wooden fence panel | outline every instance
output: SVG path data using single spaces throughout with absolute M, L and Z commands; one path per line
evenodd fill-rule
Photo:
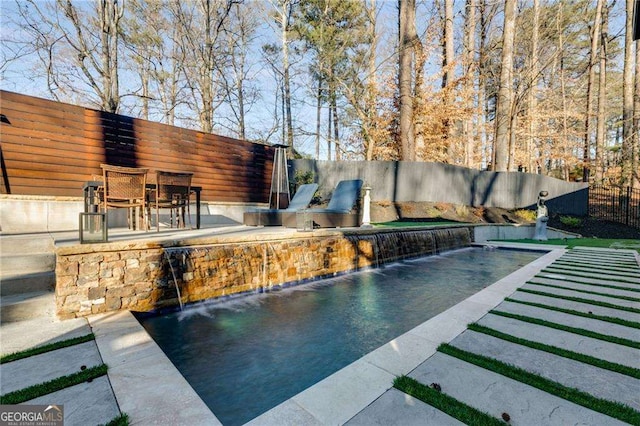
M 202 186 L 202 200 L 228 202 L 268 202 L 274 150 L 269 146 L 167 125 L 4 91 L 0 91 L 0 163 L 2 170 L 0 193 L 7 194 L 34 195 L 81 196 L 83 183 L 102 173 L 100 163 L 149 168 L 151 172 L 159 170 L 194 172 L 193 185 Z

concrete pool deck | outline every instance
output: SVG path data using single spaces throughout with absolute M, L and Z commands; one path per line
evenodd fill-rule
M 496 316 L 488 312 L 497 306 L 503 311 L 522 312 L 523 307 L 503 300 L 509 296 L 525 300 L 545 297 L 523 292 L 512 295 L 535 275 L 559 260 L 585 260 L 593 266 L 608 258 L 608 253 L 623 254 L 636 262 L 631 275 L 640 273 L 640 261 L 637 253 L 621 250 L 575 249 L 569 252 L 555 248 L 540 258 L 344 368 L 250 422 L 251 425 L 351 424 L 460 424 L 447 415 L 392 388 L 393 379 L 401 374 L 443 384 L 443 392 L 456 391 L 455 397 L 472 405 L 476 404 L 493 415 L 508 412 L 522 424 L 540 423 L 540 419 L 555 419 L 557 424 L 568 418 L 583 419 L 593 424 L 617 424 L 616 420 L 591 411 L 500 377 L 477 371 L 482 369 L 435 352 L 438 345 L 444 341 L 463 348 L 477 347 L 495 357 L 509 357 L 506 344 L 499 345 L 466 329 L 468 323 L 476 322 L 484 323 L 533 338 L 543 335 L 561 343 L 571 340 L 559 331 L 540 333 L 538 326 Z M 60 396 L 51 394 L 41 398 L 47 404 L 54 398 L 75 414 L 66 424 L 104 424 L 121 411 L 129 414 L 130 424 L 221 424 L 130 313 L 118 312 L 78 320 L 29 322 L 1 324 L 0 333 L 3 354 L 9 341 L 17 351 L 20 340 L 27 347 L 91 330 L 96 335 L 95 346 L 88 345 L 88 352 L 94 350 L 109 367 L 108 380 L 94 381 L 92 385 Z M 636 368 L 640 367 L 640 352 L 609 343 L 596 342 L 580 337 L 574 345 L 591 348 L 595 356 L 605 358 L 616 355 Z M 596 328 L 603 334 L 627 335 L 627 328 L 586 318 L 581 328 Z M 588 278 L 596 285 L 607 282 L 611 270 L 592 267 Z M 627 387 L 626 395 L 640 395 L 640 381 L 616 377 L 614 382 Z M 512 358 L 533 365 L 543 356 L 516 349 Z M 589 370 L 590 383 L 609 383 L 613 378 L 599 370 Z M 55 350 L 37 361 L 43 365 L 55 362 L 55 357 L 71 359 L 75 357 Z M 587 303 L 588 310 L 610 316 L 618 313 Z M 11 363 L 0 366 L 0 379 L 4 388 L 5 377 L 17 375 L 6 368 Z M 558 281 L 561 272 L 547 273 L 545 279 Z M 489 386 L 503 391 L 489 391 L 490 398 L 479 398 Z M 626 404 L 640 411 L 640 403 L 634 398 Z M 640 314 L 624 313 L 633 321 L 640 322 Z M 528 395 L 524 399 L 511 401 L 514 393 Z M 544 317 L 550 313 L 534 309 L 533 315 Z M 563 367 L 568 371 L 584 372 L 574 365 Z M 90 411 L 103 413 L 99 419 L 88 417 Z M 71 408 L 83 405 L 95 408 L 87 411 Z M 101 412 L 96 401 L 107 401 Z M 23 368 L 21 374 L 35 374 L 33 370 Z M 556 322 L 576 320 L 562 316 Z M 560 373 L 548 368 L 554 379 Z M 534 409 L 524 410 L 518 408 L 528 404 Z M 557 299 L 554 303 L 577 304 Z M 546 292 L 553 293 L 557 288 L 546 287 Z M 581 297 L 605 297 L 585 294 Z M 638 340 L 636 332 L 631 338 Z

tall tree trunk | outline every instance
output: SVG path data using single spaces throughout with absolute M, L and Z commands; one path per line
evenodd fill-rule
M 603 152 L 605 141 L 606 117 L 607 104 L 606 93 L 607 59 L 608 35 L 608 6 L 604 3 L 602 13 L 602 22 L 600 34 L 601 42 L 599 56 L 600 60 L 599 69 L 598 94 L 597 113 L 597 125 L 595 155 L 595 179 L 596 183 L 601 184 L 603 180 L 604 174 Z
M 568 158 L 569 147 L 568 124 L 568 114 L 566 88 L 565 76 L 564 53 L 564 31 L 561 25 L 563 18 L 564 6 L 560 2 L 558 15 L 556 21 L 556 30 L 558 34 L 558 49 L 560 57 L 559 62 L 560 71 L 559 73 L 561 89 L 562 111 L 562 145 L 560 149 L 563 153 L 563 164 L 561 165 L 563 173 L 563 179 L 569 181 L 569 173 L 568 166 L 565 159 Z
M 376 66 L 376 55 L 378 40 L 376 28 L 377 15 L 376 4 L 376 0 L 370 0 L 367 10 L 367 16 L 369 23 L 369 35 L 371 42 L 368 63 L 367 95 L 366 106 L 367 128 L 365 140 L 365 160 L 372 161 L 374 157 L 374 150 L 376 141 L 371 137 L 372 131 L 376 125 L 376 115 L 377 111 L 376 107 L 377 91 Z
M 533 4 L 532 43 L 531 47 L 530 64 L 531 81 L 528 93 L 528 108 L 527 108 L 529 119 L 528 119 L 527 154 L 527 172 L 534 173 L 534 164 L 538 161 L 534 161 L 533 157 L 537 147 L 537 96 L 539 65 L 538 63 L 539 59 L 538 47 L 539 39 L 539 17 L 540 13 L 539 0 L 534 0 Z
M 443 67 L 442 88 L 445 88 L 452 83 L 454 74 L 453 64 L 454 56 L 453 20 L 453 0 L 444 0 L 444 19 L 443 28 L 444 32 L 443 37 Z
M 505 0 L 504 18 L 502 44 L 502 54 L 500 74 L 500 79 L 495 117 L 496 125 L 496 132 L 494 145 L 495 165 L 495 171 L 507 171 L 509 160 L 509 148 L 510 132 L 511 114 L 513 98 L 513 61 L 515 30 L 515 6 L 516 0 Z
M 316 133 L 315 150 L 315 159 L 318 160 L 320 159 L 320 142 L 321 120 L 322 98 L 322 92 L 323 80 L 320 74 L 317 79 L 318 83 L 317 94 L 316 122 L 316 130 L 315 135 Z
M 475 59 L 476 2 L 476 0 L 467 0 L 466 7 L 465 32 L 465 88 L 466 106 L 470 116 L 463 122 L 463 130 L 465 138 L 464 163 L 467 167 L 475 167 L 474 160 L 475 137 L 474 114 L 475 110 L 474 103 L 474 88 L 476 64 Z
M 640 41 L 636 40 L 635 45 L 636 52 L 635 59 L 635 82 L 634 105 L 634 124 L 633 128 L 634 142 L 634 152 L 632 168 L 634 176 L 633 181 L 633 188 L 640 188 Z M 635 12 L 640 14 L 640 9 Z
M 330 105 L 327 109 L 328 116 L 327 119 L 327 160 L 331 162 L 332 156 L 332 140 L 333 136 L 332 129 L 333 119 L 332 121 L 333 110 L 330 102 L 329 106 Z
M 101 33 L 103 93 L 102 106 L 105 111 L 115 113 L 118 111 L 120 98 L 119 93 L 118 58 L 119 23 L 124 13 L 124 5 L 119 6 L 117 1 L 113 0 L 101 0 L 100 5 Z
M 633 168 L 634 158 L 633 142 L 634 138 L 633 133 L 633 109 L 634 105 L 633 92 L 633 70 L 634 66 L 633 49 L 633 18 L 634 0 L 626 0 L 626 18 L 625 41 L 623 78 L 623 130 L 622 153 L 622 169 L 621 184 L 626 185 L 632 185 L 634 182 L 633 176 L 634 172 Z
M 453 12 L 453 0 L 444 0 L 444 23 L 443 27 L 444 31 L 443 37 L 444 41 L 443 46 L 443 67 L 442 88 L 444 92 L 443 100 L 445 108 L 452 104 L 453 89 L 451 86 L 454 80 L 454 47 L 453 24 L 454 15 Z M 443 136 L 447 139 L 447 153 L 448 161 L 452 163 L 455 162 L 456 151 L 453 140 L 453 127 L 450 117 L 444 117 L 444 130 Z
M 334 87 L 331 91 L 331 104 L 333 123 L 333 130 L 335 153 L 335 160 L 338 161 L 342 160 L 342 148 L 341 143 L 339 137 L 339 118 L 337 108 L 337 93 Z M 333 70 L 332 73 L 333 76 Z
M 286 129 L 286 139 L 282 139 L 284 143 L 293 149 L 287 151 L 292 155 L 294 149 L 293 128 L 292 124 L 291 109 L 290 71 L 289 56 L 289 44 L 288 35 L 293 5 L 291 0 L 285 0 L 282 5 L 281 18 L 280 16 L 282 33 L 281 45 L 283 57 L 283 67 L 284 105 L 284 118 Z
M 583 161 L 583 182 L 589 182 L 591 155 L 591 142 L 593 130 L 593 118 L 592 114 L 595 95 L 595 67 L 598 54 L 598 41 L 600 38 L 600 29 L 602 17 L 602 10 L 603 0 L 598 0 L 597 3 L 593 27 L 590 35 L 591 39 L 590 57 L 588 66 L 589 72 L 587 90 L 587 101 L 585 119 L 585 127 Z
M 417 33 L 415 25 L 415 0 L 399 0 L 399 69 L 398 73 L 399 87 L 399 109 L 400 156 L 401 160 L 415 160 L 416 155 L 415 150 L 415 133 L 413 111 L 413 97 L 412 76 L 415 46 L 417 41 Z

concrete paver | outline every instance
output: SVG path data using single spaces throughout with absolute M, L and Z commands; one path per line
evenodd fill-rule
M 622 296 L 626 298 L 634 298 L 640 300 L 640 292 L 636 292 L 628 290 L 616 289 L 604 287 L 601 285 L 596 285 L 557 281 L 551 283 L 545 282 L 541 282 L 538 280 L 531 280 L 527 285 L 536 285 L 542 292 L 544 288 L 549 288 L 549 285 L 560 287 L 567 290 L 572 290 L 589 294 L 589 292 L 593 292 L 606 294 L 612 297 L 615 296 Z
M 568 300 L 555 298 L 551 296 L 545 296 L 518 291 L 508 297 L 511 299 L 527 302 L 543 304 L 560 308 L 565 309 L 573 310 L 585 313 L 591 312 L 591 314 L 612 317 L 623 319 L 630 321 L 640 322 L 640 313 L 630 312 L 613 308 L 605 307 L 585 302 L 576 302 Z
M 627 366 L 636 368 L 640 368 L 640 351 L 632 348 L 567 332 L 496 315 L 488 314 L 477 323 L 479 324 L 522 339 L 531 340 L 579 353 Z
M 640 278 L 625 276 L 615 276 L 615 277 L 605 274 L 583 271 L 570 270 L 557 268 L 548 268 L 544 271 L 547 273 L 554 273 L 571 275 L 577 277 L 593 278 L 606 279 L 613 282 L 617 281 L 621 281 L 636 284 L 640 284 Z
M 11 362 L 0 365 L 0 393 L 4 394 L 10 392 L 52 380 L 62 376 L 73 374 L 81 371 L 82 367 L 88 368 L 101 365 L 102 361 L 94 340 L 84 343 Z
M 552 288 L 531 284 L 533 283 L 527 283 L 520 288 L 524 290 L 530 290 L 547 293 L 552 293 L 553 295 L 557 295 L 578 298 L 589 300 L 598 301 L 625 307 L 640 309 L 640 302 L 605 296 L 592 294 L 574 290 L 566 289 Z
M 497 311 L 526 316 L 559 324 L 571 327 L 583 329 L 602 334 L 612 336 L 633 340 L 640 340 L 640 330 L 596 319 L 589 318 L 526 305 L 513 302 L 505 301 L 496 308 Z
M 610 294 L 616 294 L 631 295 L 631 297 L 640 297 L 640 287 L 634 284 L 619 282 L 614 282 L 599 280 L 590 280 L 590 282 L 585 282 L 581 280 L 568 280 L 566 276 L 555 276 L 551 278 L 539 277 L 535 277 L 528 281 L 531 283 L 535 283 L 556 285 L 576 289 L 581 289 L 606 292 Z M 617 290 L 622 290 L 626 293 L 618 293 Z M 605 287 L 607 286 L 612 286 L 618 288 Z
M 564 426 L 570 424 L 609 425 L 620 425 L 625 424 L 603 414 L 598 413 L 517 381 L 441 353 L 437 353 L 411 373 L 411 377 L 424 384 L 437 383 L 441 386 L 442 392 L 462 402 L 497 418 L 501 418 L 502 413 L 508 413 L 511 418 L 510 424 L 519 425 L 553 425 Z
M 600 261 L 596 263 L 591 260 L 584 260 L 572 258 L 567 258 L 563 257 L 556 262 L 555 265 L 565 267 L 565 266 L 572 267 L 574 266 L 579 267 L 592 267 L 603 270 L 612 271 L 636 271 L 637 267 L 633 258 L 628 261 L 614 261 L 608 262 Z
M 603 268 L 598 265 L 575 264 L 567 265 L 563 263 L 555 263 L 547 269 L 549 270 L 569 270 L 572 272 L 586 272 L 611 277 L 625 277 L 640 278 L 640 273 L 633 269 L 611 268 L 612 267 Z
M 367 408 L 346 423 L 347 426 L 372 426 L 376 425 L 383 426 L 392 425 L 415 426 L 433 425 L 444 426 L 454 426 L 463 425 L 465 424 L 425 403 L 413 397 L 395 389 L 392 389 L 386 392 Z
M 510 342 L 491 336 L 467 330 L 451 342 L 451 345 L 463 350 L 496 359 L 503 362 L 528 371 L 571 388 L 575 388 L 601 398 L 626 404 L 640 411 L 640 396 L 637 391 L 640 387 L 640 380 L 629 376 L 600 368 L 570 359 Z
M 85 382 L 26 402 L 23 404 L 47 405 L 51 404 L 64 406 L 64 422 L 65 426 L 80 426 L 99 425 L 104 424 L 120 415 L 119 409 L 107 376 L 102 376 L 89 383 Z
M 86 319 L 82 318 L 62 321 L 58 320 L 52 316 L 44 316 L 34 319 L 17 322 L 2 323 L 0 329 L 0 353 L 3 355 L 20 351 L 42 345 L 85 335 L 91 333 L 91 330 Z M 50 295 L 51 299 L 54 295 Z

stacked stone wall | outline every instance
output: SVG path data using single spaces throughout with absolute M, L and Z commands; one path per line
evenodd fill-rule
M 337 232 L 323 232 L 319 235 L 297 236 L 288 239 L 266 238 L 260 241 L 232 240 L 208 243 L 200 241 L 184 242 L 172 245 L 115 243 L 86 246 L 65 247 L 57 249 L 56 274 L 56 306 L 58 316 L 64 319 L 120 310 L 148 312 L 165 307 L 240 293 L 262 291 L 271 287 L 345 272 L 376 265 L 380 257 L 375 251 L 376 238 L 359 238 Z M 416 247 L 409 255 L 430 254 L 434 252 L 434 245 L 429 243 Z M 461 246 L 469 244 L 468 240 L 459 242 Z M 176 284 L 180 292 L 179 302 Z

